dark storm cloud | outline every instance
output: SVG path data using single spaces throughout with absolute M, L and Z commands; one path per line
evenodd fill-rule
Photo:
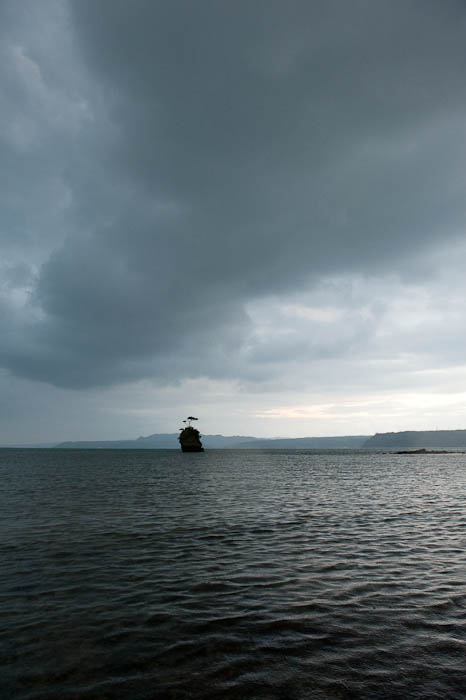
M 259 358 L 331 354 L 369 333 L 367 324 L 327 343 L 279 339 L 273 349 L 258 340 L 255 349 L 246 345 L 253 324 L 245 309 L 246 302 L 272 294 L 285 295 L 330 275 L 382 273 L 415 264 L 418 254 L 440 239 L 462 235 L 466 216 L 464 189 L 466 9 L 461 2 L 335 2 L 250 2 L 75 0 L 70 7 L 69 61 L 61 73 L 54 65 L 64 49 L 22 48 L 27 69 L 41 68 L 43 117 L 35 152 L 30 146 L 35 131 L 26 129 L 6 143 L 15 190 L 33 190 L 28 202 L 8 197 L 12 223 L 4 236 L 19 228 L 30 232 L 41 201 L 67 200 L 65 205 L 40 223 L 54 242 L 29 292 L 28 312 L 9 325 L 0 353 L 3 364 L 18 375 L 66 386 L 92 386 L 151 375 L 167 382 L 184 375 L 264 377 Z M 11 104 L 25 98 L 12 84 Z M 44 174 L 45 197 L 36 181 Z

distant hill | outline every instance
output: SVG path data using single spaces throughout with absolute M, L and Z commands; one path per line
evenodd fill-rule
M 438 431 L 410 431 L 378 433 L 372 436 L 365 435 L 347 436 L 291 438 L 273 438 L 269 439 L 244 436 L 202 435 L 202 441 L 205 448 L 210 449 L 371 449 L 386 449 L 390 450 L 405 449 L 466 449 L 466 430 L 442 430 Z M 63 442 L 54 446 L 59 448 L 74 449 L 179 449 L 178 433 L 143 436 L 133 440 L 95 441 L 75 441 Z
M 365 441 L 364 448 L 379 449 L 377 448 L 392 449 L 418 449 L 422 448 L 431 449 L 462 449 L 466 448 L 466 430 L 440 430 L 436 431 L 409 431 L 382 433 L 377 433 Z
M 25 444 L 17 443 L 11 443 L 9 444 L 1 444 L 0 449 L 47 449 L 56 447 L 56 443 L 29 443 Z
M 202 443 L 206 449 L 302 449 L 348 448 L 356 449 L 361 448 L 367 440 L 369 436 L 317 437 L 264 439 L 247 436 L 225 436 L 217 434 L 213 435 L 202 435 Z M 78 449 L 179 449 L 178 432 L 169 434 L 155 434 L 133 440 L 99 441 L 70 441 L 57 444 L 56 448 Z
M 238 444 L 236 448 L 272 449 L 361 449 L 369 436 L 337 436 L 335 437 L 317 437 L 295 438 L 284 438 L 262 439 L 257 438 L 252 442 L 246 442 Z
M 178 438 L 179 433 L 172 433 L 168 434 L 155 434 L 148 436 L 142 436 L 134 440 L 96 441 L 75 441 L 63 442 L 57 445 L 56 448 L 79 449 L 87 448 L 98 449 L 180 449 Z M 249 442 L 254 442 L 256 438 L 246 436 L 202 435 L 202 442 L 204 447 L 212 449 L 219 449 L 236 448 L 240 443 Z

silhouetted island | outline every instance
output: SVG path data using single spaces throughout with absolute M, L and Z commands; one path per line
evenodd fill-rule
M 192 426 L 191 422 L 198 419 L 192 415 L 182 422 L 186 424 L 185 427 L 180 429 L 181 431 L 179 438 L 181 448 L 183 452 L 203 452 L 204 450 L 200 438 L 201 437 L 199 431 Z

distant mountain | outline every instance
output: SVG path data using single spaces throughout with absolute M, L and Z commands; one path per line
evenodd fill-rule
M 453 449 L 466 449 L 466 430 L 442 430 L 438 431 L 410 431 L 378 433 L 372 436 L 363 435 L 349 436 L 290 438 L 258 438 L 247 436 L 202 435 L 202 443 L 206 449 L 370 449 Z M 69 441 L 53 445 L 37 445 L 37 447 L 52 447 L 72 449 L 179 449 L 178 433 L 144 435 L 134 440 L 92 441 Z M 21 447 L 36 447 L 36 445 L 24 445 Z
M 346 436 L 324 437 L 286 438 L 263 439 L 257 438 L 252 442 L 244 442 L 237 445 L 237 448 L 252 449 L 357 449 L 362 448 L 369 436 Z
M 178 438 L 179 433 L 172 433 L 168 434 L 155 434 L 148 436 L 142 436 L 135 440 L 95 441 L 82 441 L 64 442 L 56 445 L 57 448 L 78 449 L 88 448 L 97 449 L 180 449 Z M 236 448 L 240 443 L 249 442 L 254 442 L 256 438 L 245 436 L 202 435 L 202 442 L 205 448 L 217 449 Z
M 422 448 L 431 449 L 462 449 L 466 448 L 466 430 L 440 430 L 436 431 L 409 431 L 382 433 L 377 433 L 364 442 L 364 448 L 405 449 L 418 449 Z
M 9 444 L 4 444 L 0 445 L 0 449 L 43 449 L 54 448 L 56 445 L 56 443 L 32 443 L 26 444 L 13 443 Z
M 368 436 L 321 437 L 264 439 L 247 436 L 225 436 L 217 434 L 213 435 L 202 435 L 203 446 L 208 449 L 292 449 L 361 448 L 367 440 Z M 155 434 L 133 440 L 99 441 L 85 441 L 63 442 L 57 445 L 56 448 L 80 449 L 179 449 L 178 433 L 170 434 Z

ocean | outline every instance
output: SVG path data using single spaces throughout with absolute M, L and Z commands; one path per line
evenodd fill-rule
M 351 452 L 213 450 L 200 454 L 153 450 L 4 450 L 0 450 L 0 599 L 0 698 L 9 700 L 88 699 L 252 700 L 466 698 L 466 454 L 404 455 Z

